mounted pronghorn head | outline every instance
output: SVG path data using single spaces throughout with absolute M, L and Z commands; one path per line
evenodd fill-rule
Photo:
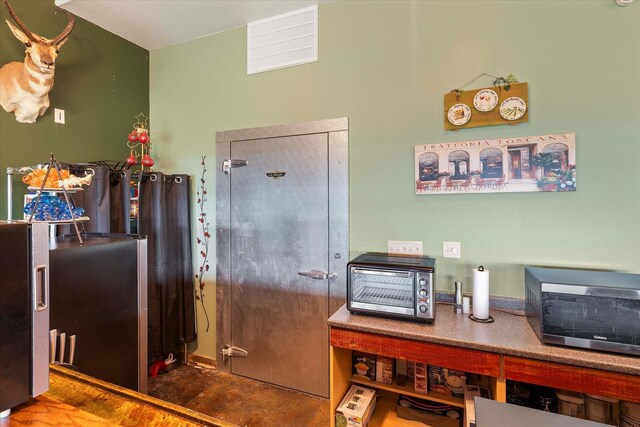
M 49 106 L 48 94 L 53 86 L 53 79 L 55 68 L 55 62 L 61 46 L 65 43 L 75 24 L 75 17 L 66 11 L 68 18 L 67 26 L 59 35 L 52 39 L 48 39 L 31 32 L 15 13 L 7 0 L 3 0 L 11 17 L 17 26 L 6 20 L 7 24 L 16 38 L 26 45 L 24 63 L 10 62 L 0 68 L 0 105 L 8 112 L 14 112 L 17 121 L 25 123 L 33 123 L 38 116 L 42 116 Z

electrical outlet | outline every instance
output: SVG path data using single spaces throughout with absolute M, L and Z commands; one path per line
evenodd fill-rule
M 443 241 L 443 257 L 448 258 L 461 258 L 461 246 L 460 242 L 451 242 Z
M 54 111 L 54 122 L 57 123 L 61 124 L 65 124 L 65 112 L 64 110 L 55 108 Z
M 396 241 L 388 240 L 388 253 L 393 254 L 406 254 L 410 255 L 423 256 L 423 242 L 419 241 Z

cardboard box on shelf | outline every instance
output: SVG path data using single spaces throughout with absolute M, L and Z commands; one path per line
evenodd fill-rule
M 376 380 L 376 356 L 368 354 L 362 353 L 354 352 L 352 356 L 352 374 L 362 376 L 374 381 Z
M 428 389 L 427 382 L 427 365 L 423 363 L 415 362 L 414 365 L 414 391 L 417 393 L 421 393 L 426 394 Z
M 375 408 L 376 400 L 375 396 L 376 392 L 371 389 L 357 385 L 352 385 L 345 395 L 340 404 L 336 410 L 336 427 L 366 427 Z
M 394 359 L 392 358 L 377 356 L 376 361 L 376 381 L 386 384 L 392 384 L 393 380 L 394 366 Z

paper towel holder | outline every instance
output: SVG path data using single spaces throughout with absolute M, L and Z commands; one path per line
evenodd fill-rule
M 481 323 L 492 323 L 494 322 L 494 318 L 493 317 L 489 315 L 487 318 L 483 319 L 477 318 L 472 314 L 471 313 L 468 317 L 472 320 Z M 484 271 L 485 269 L 482 265 L 478 267 L 478 271 Z
M 485 319 L 479 319 L 473 316 L 473 314 L 470 314 L 469 317 L 472 320 L 481 323 L 492 323 L 494 322 L 494 318 L 493 317 L 489 315 L 489 317 Z

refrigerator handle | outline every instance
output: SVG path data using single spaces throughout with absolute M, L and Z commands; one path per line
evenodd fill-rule
M 34 287 L 33 291 L 34 305 L 34 309 L 37 313 L 39 311 L 44 311 L 48 309 L 49 295 L 49 280 L 48 267 L 45 265 L 39 265 L 34 268 L 34 274 L 35 280 L 33 281 Z

